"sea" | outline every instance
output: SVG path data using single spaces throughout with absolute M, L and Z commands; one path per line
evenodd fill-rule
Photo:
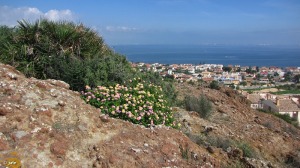
M 260 67 L 265 66 L 288 67 L 300 67 L 300 45 L 296 46 L 284 46 L 262 45 L 113 45 L 112 48 L 114 51 L 125 56 L 126 56 L 127 60 L 131 62 L 157 63 L 168 64 L 222 64 L 225 66 L 229 65 L 252 66 L 258 66 Z

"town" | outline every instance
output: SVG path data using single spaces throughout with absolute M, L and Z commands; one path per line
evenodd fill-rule
M 283 68 L 274 66 L 266 67 L 232 65 L 224 66 L 221 64 L 200 64 L 196 65 L 190 64 L 173 64 L 169 65 L 156 63 L 152 64 L 144 63 L 132 63 L 133 67 L 137 68 L 141 71 L 149 71 L 158 72 L 161 76 L 171 78 L 180 82 L 204 82 L 209 83 L 216 80 L 218 83 L 232 88 L 239 91 L 243 95 L 251 102 L 250 107 L 256 109 L 274 113 L 287 114 L 292 118 L 298 121 L 298 126 L 300 122 L 300 67 L 287 67 Z

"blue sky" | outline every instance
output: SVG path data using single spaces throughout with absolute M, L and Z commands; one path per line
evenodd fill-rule
M 66 0 L 62 1 L 54 0 L 10 0 L 8 1 L 0 0 L 0 24 L 12 26 L 16 25 L 16 20 L 24 19 L 32 21 L 41 17 L 47 18 L 53 20 L 69 20 L 77 23 L 81 22 L 90 27 L 98 31 L 107 43 L 111 45 L 122 44 L 235 44 L 260 44 L 283 45 L 296 45 L 300 46 L 300 0 L 105 0 Z

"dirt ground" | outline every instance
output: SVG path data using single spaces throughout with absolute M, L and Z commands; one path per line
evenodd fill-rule
M 271 92 L 275 92 L 280 91 L 276 88 L 269 88 L 267 89 L 263 89 L 258 92 L 265 93 L 267 92 L 267 93 Z

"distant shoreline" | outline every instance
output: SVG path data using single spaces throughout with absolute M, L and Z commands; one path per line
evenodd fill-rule
M 166 64 L 198 64 L 202 63 L 211 64 L 222 64 L 225 66 L 230 65 L 253 66 L 266 66 L 289 67 L 300 67 L 300 46 L 254 45 L 182 45 L 113 45 L 113 50 L 125 56 L 126 56 L 127 60 L 131 62 L 157 63 Z

